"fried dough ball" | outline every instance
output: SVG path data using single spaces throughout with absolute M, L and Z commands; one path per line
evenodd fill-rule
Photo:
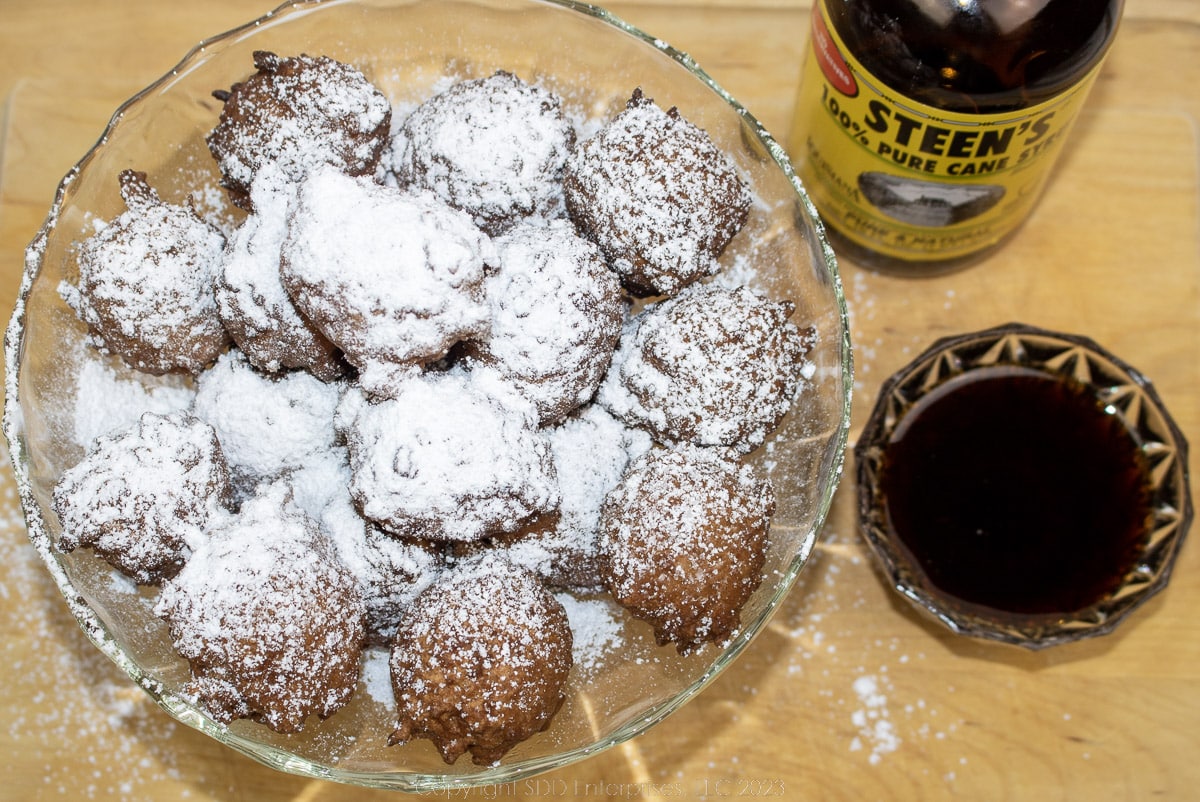
M 212 93 L 223 102 L 219 123 L 207 136 L 207 144 L 218 165 L 235 204 L 249 209 L 251 188 L 258 172 L 270 164 L 278 167 L 291 181 L 299 181 L 307 171 L 320 164 L 330 164 L 350 176 L 373 175 L 389 140 L 391 113 L 389 101 L 358 69 L 327 57 L 298 56 L 285 58 L 263 50 L 252 54 L 257 72 L 229 89 Z
M 230 341 L 219 319 L 211 282 L 220 262 L 225 240 L 218 230 L 202 220 L 192 208 L 163 202 L 142 173 L 126 170 L 119 174 L 120 191 L 128 209 L 79 246 L 79 287 L 65 290 L 65 297 L 86 324 L 96 344 L 114 353 L 136 369 L 157 375 L 178 371 L 195 374 L 211 363 Z
M 499 269 L 484 281 L 491 314 L 491 333 L 472 348 L 478 360 L 496 369 L 534 403 L 542 426 L 557 423 L 573 410 L 591 399 L 608 368 L 620 334 L 626 308 L 617 277 L 607 267 L 597 247 L 576 235 L 568 220 L 544 225 L 522 224 L 494 241 L 499 254 Z
M 741 608 L 762 581 L 769 526 L 775 503 L 771 485 L 751 468 L 722 455 L 721 450 L 685 446 L 674 450 L 654 449 L 632 464 L 619 486 L 605 499 L 599 537 L 601 577 L 616 600 L 636 617 L 651 624 L 660 645 L 673 641 L 680 653 L 688 653 L 706 642 L 719 642 L 731 636 L 739 625 Z
M 566 158 L 575 141 L 575 132 L 562 113 L 560 100 L 549 91 L 526 83 L 509 72 L 499 71 L 489 77 L 463 81 L 422 103 L 404 122 L 394 141 L 394 168 L 399 182 L 430 190 L 448 204 L 471 215 L 478 226 L 494 236 L 526 217 L 562 214 L 561 177 Z
M 175 649 L 189 661 L 193 678 L 189 686 L 216 720 L 225 722 L 250 717 L 281 733 L 299 732 L 310 715 L 328 717 L 347 702 L 358 683 L 363 639 L 363 603 L 353 578 L 315 522 L 295 505 L 284 485 L 272 485 L 211 527 L 206 538 L 179 574 L 165 585 L 154 610 L 167 621 Z
M 744 454 L 761 445 L 789 410 L 811 366 L 806 359 L 814 341 L 812 330 L 802 331 L 788 320 L 795 308 L 791 302 L 772 302 L 743 287 L 731 290 L 714 285 L 697 285 L 672 298 L 650 306 L 626 326 L 620 347 L 598 396 L 606 407 L 631 424 L 643 426 L 662 443 L 681 442 L 707 446 L 729 446 Z
M 430 738 L 448 764 L 467 751 L 477 765 L 494 764 L 516 744 L 547 728 L 565 698 L 564 688 L 572 663 L 572 634 L 565 609 L 531 574 L 489 554 L 455 566 L 417 598 L 401 622 L 391 655 L 391 673 L 399 720 L 389 743 L 402 743 L 417 738 Z
M 726 155 L 717 148 L 706 132 L 684 119 L 675 107 L 665 112 L 636 89 L 626 108 L 594 136 L 578 146 L 569 158 L 564 175 L 564 192 L 568 213 L 579 228 L 600 247 L 631 293 L 639 296 L 672 295 L 697 280 L 718 272 L 717 257 L 746 221 L 751 201 L 749 190 Z
M 358 380 L 369 392 L 386 396 L 402 374 L 441 358 L 459 341 L 486 335 L 489 323 L 483 285 L 486 268 L 497 261 L 491 240 L 474 226 L 468 217 L 427 194 L 414 194 L 348 177 L 328 168 L 315 171 L 301 186 L 284 246 L 281 273 L 283 284 L 300 312 L 345 354 L 346 359 L 359 370 Z
M 213 285 L 219 318 L 235 343 L 255 368 L 274 375 L 290 369 L 305 369 L 323 381 L 333 381 L 346 373 L 346 365 L 337 348 L 299 314 L 283 287 L 280 275 L 281 249 L 287 230 L 289 202 L 294 196 L 294 188 L 273 168 L 261 170 L 251 190 L 254 211 L 241 225 L 227 244 Z
M 177 573 L 202 537 L 207 524 L 230 500 L 228 469 L 213 429 L 185 412 L 162 415 L 147 411 L 131 428 L 97 439 L 82 460 L 63 474 L 53 491 L 53 506 L 63 528 L 57 545 L 64 551 L 91 546 L 96 553 L 140 584 L 157 584 Z
M 553 512 L 560 503 L 551 449 L 547 438 L 533 427 L 532 408 L 514 390 L 489 376 L 459 372 L 414 376 L 395 387 L 394 398 L 372 401 L 356 388 L 345 393 L 335 421 L 348 446 L 352 471 L 351 492 L 363 515 L 394 535 L 439 541 L 471 541 L 493 534 L 515 531 L 538 516 Z
M 551 588 L 594 591 L 604 588 L 599 572 L 597 541 L 601 508 L 606 496 L 620 481 L 630 461 L 649 450 L 652 441 L 645 431 L 628 427 L 597 405 L 589 405 L 574 413 L 559 425 L 545 430 L 551 444 L 561 498 L 558 514 L 539 519 L 531 526 L 514 533 L 458 549 L 460 554 L 491 550 L 514 564 L 531 570 Z

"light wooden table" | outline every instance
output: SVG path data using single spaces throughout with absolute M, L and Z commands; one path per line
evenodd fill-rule
M 1111 637 L 1036 654 L 962 641 L 925 624 L 898 602 L 873 573 L 855 529 L 849 471 L 818 552 L 782 610 L 739 662 L 691 704 L 642 738 L 537 781 L 471 792 L 473 798 L 712 798 L 776 795 L 799 800 L 1189 800 L 1200 794 L 1200 545 L 1185 546 L 1171 586 Z M 884 378 L 937 336 L 1015 320 L 1090 335 L 1151 376 L 1183 429 L 1200 446 L 1200 198 L 1197 130 L 1200 117 L 1200 6 L 1192 0 L 1129 0 L 1123 29 L 1051 189 L 1016 241 L 982 265 L 939 280 L 892 280 L 843 264 L 858 363 L 854 417 L 856 434 Z M 0 800 L 381 800 L 389 796 L 273 772 L 168 719 L 81 636 L 28 545 L 7 466 L 0 479 Z M 192 43 L 253 17 L 268 7 L 242 0 L 41 0 L 0 0 L 0 210 L 0 308 L 12 310 L 24 247 L 41 223 L 59 178 L 96 138 L 116 104 L 170 68 Z M 807 24 L 807 1 L 662 0 L 612 6 L 620 15 L 690 54 L 782 138 L 787 132 Z

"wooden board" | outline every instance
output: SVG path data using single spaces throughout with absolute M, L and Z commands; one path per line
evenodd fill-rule
M 1088 800 L 1193 799 L 1200 784 L 1197 738 L 1200 717 L 1200 547 L 1186 545 L 1170 587 L 1109 637 L 1037 654 L 956 639 L 915 616 L 876 577 L 857 532 L 852 508 L 853 474 L 848 471 L 815 558 L 767 631 L 699 698 L 641 738 L 570 768 L 515 785 L 457 793 L 462 798 L 714 799 L 744 796 L 810 800 Z M 1128 0 L 1123 30 L 1043 203 L 1013 243 L 981 265 L 940 279 L 892 279 L 843 263 L 857 358 L 854 436 L 886 377 L 937 337 L 1014 320 L 1090 335 L 1152 378 L 1185 433 L 1200 443 L 1200 142 L 1200 9 L 1190 0 Z M 170 720 L 93 649 L 76 627 L 26 540 L 8 467 L 0 483 L 0 800 L 383 800 L 394 796 L 292 777 L 261 766 Z M 145 0 L 0 2 L 0 210 L 0 306 L 11 311 L 22 266 L 21 252 L 40 224 L 59 178 L 94 141 L 116 104 L 172 66 L 192 44 L 265 10 L 234 0 L 163 4 Z M 625 18 L 687 52 L 781 137 L 787 132 L 803 49 L 807 2 L 671 1 L 612 5 Z

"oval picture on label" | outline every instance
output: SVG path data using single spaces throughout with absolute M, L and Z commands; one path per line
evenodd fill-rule
M 859 175 L 858 186 L 868 201 L 883 214 L 905 224 L 927 227 L 943 227 L 969 220 L 993 208 L 1005 196 L 1005 187 L 997 185 L 956 185 L 912 179 L 880 172 L 867 172 Z

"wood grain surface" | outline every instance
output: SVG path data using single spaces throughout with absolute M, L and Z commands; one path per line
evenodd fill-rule
M 1036 654 L 958 639 L 915 616 L 875 575 L 855 527 L 852 472 L 848 471 L 817 553 L 768 630 L 701 696 L 646 735 L 583 763 L 515 785 L 455 792 L 460 798 L 713 799 L 764 797 L 803 800 L 1191 800 L 1200 796 L 1200 545 L 1185 545 L 1170 587 L 1108 637 Z M 883 380 L 937 337 L 1014 320 L 1089 335 L 1150 376 L 1186 434 L 1200 444 L 1200 5 L 1191 0 L 1128 0 L 1122 30 L 1047 194 L 1016 239 L 981 265 L 940 279 L 888 278 L 842 262 L 857 359 L 853 439 Z M 8 466 L 0 485 L 0 800 L 236 800 L 312 802 L 386 799 L 395 795 L 293 777 L 262 767 L 166 717 L 95 650 L 78 630 L 26 540 Z M 268 10 L 243 0 L 40 0 L 0 0 L 0 308 L 12 310 L 25 247 L 40 225 L 60 178 L 94 141 L 117 104 L 172 67 L 191 45 Z M 618 14 L 688 53 L 781 138 L 787 133 L 805 40 L 807 1 L 661 0 L 611 5 Z

